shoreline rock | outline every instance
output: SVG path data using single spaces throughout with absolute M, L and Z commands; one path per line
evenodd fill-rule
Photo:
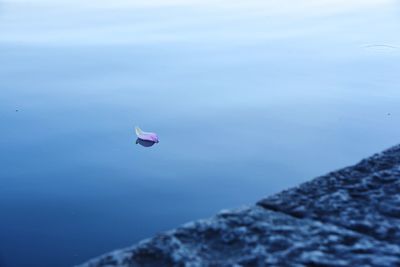
M 400 146 L 396 146 L 363 160 L 357 164 L 316 178 L 299 186 L 268 197 L 251 206 L 229 211 L 222 211 L 217 215 L 209 219 L 195 221 L 141 242 L 131 247 L 106 254 L 81 265 L 78 267 L 107 267 L 168 266 L 296 266 L 400 266 Z

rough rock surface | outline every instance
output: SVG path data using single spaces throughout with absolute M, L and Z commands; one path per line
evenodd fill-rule
M 185 266 L 189 267 L 206 266 L 364 266 L 400 266 L 400 145 L 361 161 L 355 165 L 317 178 L 298 187 L 277 194 L 260 201 L 254 206 L 231 211 L 224 211 L 210 219 L 193 222 L 140 243 L 132 247 L 113 252 L 87 262 L 79 267 L 106 267 L 117 266 L 122 267 L 145 266 Z

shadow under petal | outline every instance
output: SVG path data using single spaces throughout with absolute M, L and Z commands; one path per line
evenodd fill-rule
M 139 144 L 144 147 L 150 147 L 154 145 L 156 143 L 152 141 L 143 140 L 138 138 L 136 140 L 136 144 Z

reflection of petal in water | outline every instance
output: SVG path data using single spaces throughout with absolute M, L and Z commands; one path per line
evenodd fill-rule
M 136 144 L 139 144 L 145 147 L 150 147 L 154 145 L 156 143 L 152 141 L 143 140 L 138 138 L 137 137 Z

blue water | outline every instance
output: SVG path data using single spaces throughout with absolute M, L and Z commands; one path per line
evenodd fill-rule
M 355 163 L 361 158 L 398 143 L 400 139 L 400 5 L 395 1 L 288 1 L 159 1 L 153 0 L 145 3 L 121 1 L 109 4 L 105 1 L 0 1 L 0 267 L 61 267 L 74 265 L 113 249 L 124 247 L 188 221 L 211 216 L 220 209 L 238 207 L 338 168 Z M 148 148 L 135 144 L 134 125 L 159 134 L 160 143 Z

